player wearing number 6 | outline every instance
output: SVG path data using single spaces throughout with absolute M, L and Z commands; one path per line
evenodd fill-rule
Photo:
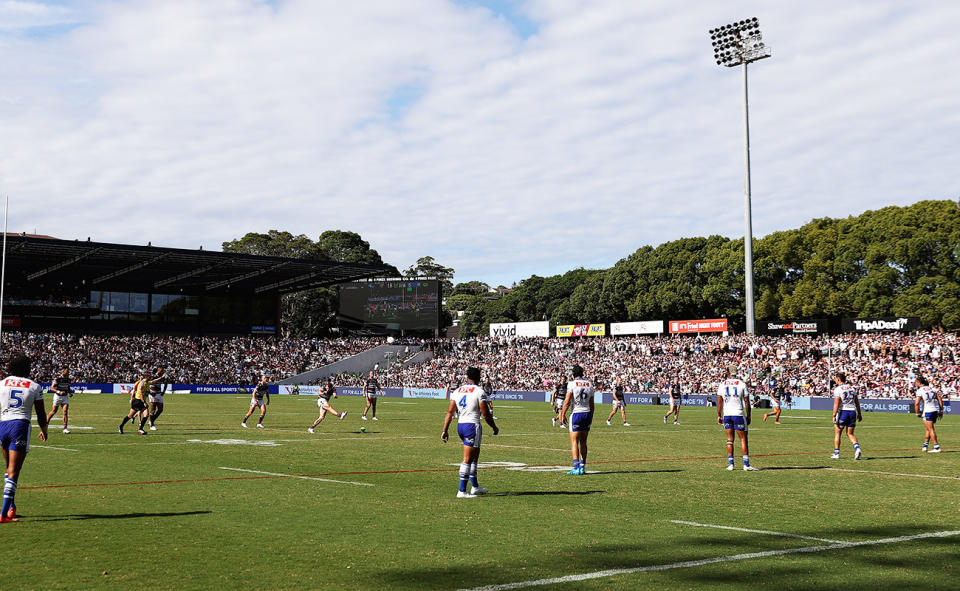
M 944 406 L 941 394 L 937 389 L 931 386 L 926 378 L 918 374 L 915 381 L 918 388 L 916 395 L 916 406 L 917 416 L 924 420 L 925 432 L 925 438 L 922 448 L 922 452 L 941 453 L 940 447 L 934 426 L 938 419 L 942 419 Z M 932 438 L 934 445 L 932 450 L 928 450 L 928 445 Z
M 493 430 L 493 434 L 497 435 L 499 431 L 488 405 L 487 395 L 480 386 L 481 372 L 477 367 L 467 367 L 467 384 L 460 387 L 452 394 L 444 422 L 441 438 L 444 443 L 448 441 L 448 429 L 455 412 L 459 412 L 458 425 L 458 433 L 463 443 L 463 458 L 459 472 L 459 486 L 457 498 L 474 498 L 489 491 L 478 485 L 477 471 L 482 435 L 481 417 Z M 470 492 L 465 488 L 469 479 L 471 486 Z
M 573 462 L 573 469 L 567 473 L 573 475 L 584 475 L 588 449 L 587 442 L 595 408 L 594 395 L 594 389 L 591 383 L 583 378 L 584 369 L 579 365 L 574 365 L 572 369 L 573 381 L 568 383 L 566 396 L 560 415 L 561 424 L 565 421 L 567 411 L 571 409 L 570 426 L 570 437 Z
M 31 413 L 35 409 L 40 430 L 40 441 L 47 441 L 47 419 L 40 385 L 30 379 L 31 362 L 23 353 L 13 352 L 9 358 L 6 369 L 7 376 L 0 384 L 0 442 L 5 462 L 5 466 L 2 508 L 0 508 L 0 523 L 16 521 L 15 495 L 20 472 L 29 448 Z

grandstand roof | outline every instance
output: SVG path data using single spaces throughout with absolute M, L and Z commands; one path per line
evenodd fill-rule
M 91 290 L 162 293 L 181 293 L 191 295 L 256 295 L 289 293 L 377 276 L 395 271 L 390 266 L 249 255 L 211 251 L 53 239 L 46 237 L 7 234 L 6 285 L 30 289 L 62 283 L 66 286 L 72 284 Z

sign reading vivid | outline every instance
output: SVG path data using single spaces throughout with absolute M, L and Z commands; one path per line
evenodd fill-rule
M 708 319 L 706 320 L 682 320 L 669 322 L 670 333 L 675 334 L 713 332 L 724 332 L 728 331 L 728 319 Z
M 606 324 L 586 324 L 584 325 L 562 325 L 556 327 L 557 337 L 563 337 L 606 336 Z
M 784 321 L 780 320 L 772 321 L 761 321 L 757 323 L 757 330 L 758 334 L 773 335 L 806 334 L 815 334 L 827 332 L 827 321 L 824 319 L 814 319 L 802 321 Z
M 611 327 L 610 332 L 612 336 L 646 334 L 660 334 L 664 332 L 664 321 L 642 321 L 640 322 L 611 323 Z
M 847 318 L 842 319 L 842 328 L 843 332 L 857 332 L 861 333 L 884 332 L 910 332 L 920 330 L 920 317 L 910 316 L 912 317 L 889 317 L 859 318 L 855 319 Z
M 490 337 L 550 337 L 549 321 L 543 321 L 541 322 L 494 323 L 490 323 Z

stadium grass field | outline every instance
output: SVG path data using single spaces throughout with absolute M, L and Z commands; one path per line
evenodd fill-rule
M 317 412 L 314 396 L 274 396 L 263 430 L 239 427 L 249 396 L 168 395 L 158 431 L 138 437 L 135 427 L 120 436 L 115 428 L 129 407 L 125 395 L 77 394 L 71 401 L 71 435 L 60 433 L 58 415 L 46 445 L 34 437 L 17 496 L 22 521 L 0 526 L 0 540 L 23 556 L 0 566 L 0 589 L 435 589 L 518 588 L 557 589 L 957 589 L 960 578 L 960 432 L 951 416 L 938 426 L 945 453 L 921 454 L 923 426 L 914 415 L 868 413 L 858 430 L 865 458 L 855 463 L 848 440 L 842 443 L 842 460 L 830 460 L 832 429 L 827 412 L 785 411 L 782 426 L 755 419 L 750 431 L 751 457 L 759 472 L 725 471 L 724 436 L 712 409 L 683 408 L 680 426 L 662 424 L 663 407 L 628 407 L 629 427 L 604 425 L 609 406 L 598 407 L 591 442 L 587 476 L 569 476 L 569 435 L 551 426 L 547 403 L 496 402 L 500 437 L 485 430 L 479 478 L 491 493 L 478 499 L 455 499 L 460 441 L 439 442 L 446 402 L 381 399 L 378 422 L 360 422 L 361 398 L 337 398 L 333 405 L 350 413 L 343 422 L 328 418 L 313 436 L 305 431 Z M 563 582 L 543 583 L 556 577 L 574 577 Z

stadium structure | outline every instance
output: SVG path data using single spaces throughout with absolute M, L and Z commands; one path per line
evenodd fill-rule
M 47 236 L 7 234 L 3 327 L 30 331 L 61 330 L 84 332 L 121 332 L 224 335 L 278 334 L 280 323 L 280 297 L 285 294 L 380 276 L 394 271 L 390 266 L 251 255 L 211 251 L 58 239 Z

